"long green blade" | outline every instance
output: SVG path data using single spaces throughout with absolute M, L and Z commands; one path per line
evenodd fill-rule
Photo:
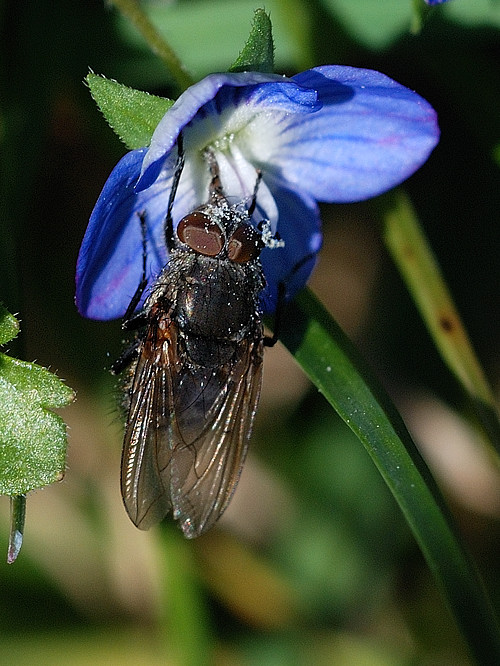
M 400 416 L 362 361 L 350 342 L 329 314 L 308 290 L 304 290 L 287 309 L 280 337 L 315 385 L 362 442 L 392 492 L 417 540 L 424 555 L 443 592 L 470 649 L 480 664 L 500 663 L 500 633 L 492 607 L 479 575 L 471 559 L 461 544 L 446 505 L 425 463 L 418 452 Z

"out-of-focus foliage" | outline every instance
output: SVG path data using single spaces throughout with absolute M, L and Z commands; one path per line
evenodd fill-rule
M 407 34 L 413 19 L 412 12 L 419 10 L 419 2 L 401 2 L 397 0 L 381 0 L 377 3 L 360 0 L 324 0 L 321 2 L 331 15 L 341 21 L 348 29 L 351 35 L 362 44 L 369 48 L 380 49 L 387 48 L 398 39 L 404 38 Z M 440 15 L 453 22 L 468 26 L 498 27 L 500 19 L 500 8 L 497 3 L 489 0 L 452 0 L 444 7 L 439 8 Z M 430 21 L 435 20 L 432 14 L 422 6 L 422 14 Z
M 20 286 L 0 295 L 11 312 L 21 312 L 25 357 L 57 369 L 79 393 L 79 400 L 66 410 L 70 427 L 69 464 L 65 482 L 40 492 L 30 504 L 24 548 L 16 566 L 2 569 L 0 588 L 0 661 L 19 663 L 200 663 L 299 664 L 470 664 L 451 617 L 395 503 L 358 440 L 338 421 L 280 348 L 266 351 L 265 386 L 250 458 L 234 500 L 219 529 L 186 547 L 175 528 L 142 533 L 130 525 L 121 505 L 118 480 L 121 435 L 113 381 L 105 370 L 121 351 L 120 323 L 98 324 L 80 319 L 73 306 L 74 264 L 89 214 L 103 184 L 124 149 L 96 110 L 83 80 L 90 66 L 95 72 L 167 98 L 174 95 L 163 67 L 121 18 L 98 0 L 70 3 L 60 0 L 19 3 L 3 3 L 0 69 L 0 227 L 8 220 L 15 237 L 3 240 L 0 282 L 5 292 L 16 274 Z M 292 73 L 312 64 L 335 63 L 376 68 L 425 96 L 439 112 L 443 139 L 428 163 L 406 186 L 493 386 L 499 386 L 499 164 L 493 158 L 500 134 L 500 94 L 498 5 L 488 0 L 454 0 L 425 12 L 420 34 L 411 35 L 412 3 L 390 0 L 286 2 L 265 2 L 273 22 L 277 71 Z M 460 528 L 481 569 L 497 609 L 500 605 L 500 483 L 496 472 L 482 455 L 464 397 L 443 365 L 381 243 L 373 203 L 323 208 L 326 240 L 312 286 L 361 349 L 389 389 L 451 503 Z M 187 0 L 172 3 L 147 2 L 152 18 L 196 77 L 230 67 L 248 34 L 255 4 L 246 0 Z M 1 505 L 0 534 L 7 534 L 8 500 Z

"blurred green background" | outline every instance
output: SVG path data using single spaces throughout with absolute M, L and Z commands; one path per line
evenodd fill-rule
M 120 322 L 98 323 L 82 320 L 73 305 L 75 261 L 90 212 L 111 169 L 125 151 L 99 113 L 82 81 L 89 69 L 134 87 L 172 96 L 167 74 L 131 26 L 100 0 L 1 2 L 0 119 L 0 299 L 21 319 L 21 339 L 9 345 L 10 352 L 52 368 L 79 392 L 76 403 L 61 413 L 69 425 L 68 469 L 64 482 L 29 495 L 25 542 L 15 566 L 0 565 L 0 663 L 35 664 L 214 664 L 457 665 L 469 663 L 466 650 L 414 540 L 390 494 L 361 445 L 331 411 L 280 345 L 266 352 L 264 387 L 250 454 L 235 498 L 216 530 L 189 543 L 170 525 L 145 533 L 135 530 L 122 509 L 118 485 L 121 438 L 116 386 L 107 369 L 121 351 Z M 405 184 L 427 233 L 492 385 L 498 390 L 500 313 L 499 284 L 500 212 L 500 3 L 493 0 L 455 0 L 428 13 L 419 34 L 410 33 L 415 21 L 410 0 L 275 0 L 264 3 L 274 25 L 277 71 L 291 74 L 315 64 L 336 63 L 378 69 L 425 96 L 438 111 L 443 138 L 426 165 Z M 322 208 L 326 243 L 311 285 L 370 362 L 396 402 L 451 505 L 462 534 L 477 561 L 496 607 L 500 609 L 500 476 L 481 455 L 462 394 L 441 361 L 380 239 L 374 202 Z M 144 6 L 196 78 L 229 67 L 245 42 L 257 2 L 230 0 L 144 1 Z M 7 550 L 8 498 L 0 498 L 0 553 Z

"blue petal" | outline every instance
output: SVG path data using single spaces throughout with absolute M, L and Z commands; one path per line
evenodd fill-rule
M 316 90 L 323 105 L 319 111 L 296 118 L 291 117 L 281 126 L 280 151 L 276 156 L 276 165 L 281 168 L 281 178 L 293 189 L 306 192 L 316 200 L 331 202 L 353 202 L 377 195 L 402 182 L 423 164 L 438 141 L 439 133 L 435 112 L 423 98 L 379 72 L 340 66 L 323 66 L 296 75 L 293 79 L 303 86 L 308 86 Z
M 301 86 L 296 82 L 278 75 L 255 72 L 236 73 L 224 73 L 210 75 L 191 87 L 183 93 L 165 115 L 158 125 L 153 135 L 148 153 L 145 158 L 139 183 L 136 189 L 141 190 L 150 186 L 157 178 L 165 158 L 171 150 L 177 139 L 179 132 L 192 122 L 194 118 L 197 125 L 209 116 L 206 132 L 210 132 L 210 125 L 227 108 L 252 104 L 257 108 L 262 107 L 295 113 L 306 113 L 314 111 L 318 108 L 316 91 L 312 88 Z M 211 141 L 214 137 L 207 137 L 205 145 Z M 186 145 L 186 152 L 190 151 L 190 146 Z
M 146 149 L 139 149 L 126 154 L 115 168 L 107 181 L 92 213 L 78 258 L 76 280 L 76 301 L 79 311 L 85 316 L 93 319 L 106 320 L 123 316 L 142 278 L 143 242 L 139 214 L 145 213 L 146 227 L 147 278 L 157 275 L 167 260 L 163 229 L 171 177 L 171 169 L 165 169 L 155 184 L 145 192 L 136 195 L 134 188 L 138 178 Z
M 273 312 L 276 308 L 279 283 L 283 283 L 285 287 L 287 300 L 293 297 L 306 283 L 314 267 L 322 241 L 321 226 L 318 208 L 315 200 L 303 195 L 299 196 L 295 192 L 285 189 L 279 184 L 268 179 L 267 184 L 274 197 L 279 213 L 277 231 L 285 243 L 284 248 L 264 248 L 261 255 L 262 264 L 267 283 L 261 298 L 261 303 L 265 312 Z

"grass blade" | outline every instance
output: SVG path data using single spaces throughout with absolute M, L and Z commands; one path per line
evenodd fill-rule
M 472 560 L 461 544 L 451 517 L 439 490 L 426 465 L 417 450 L 401 418 L 388 397 L 367 368 L 350 342 L 329 314 L 308 290 L 304 290 L 287 308 L 280 337 L 318 389 L 362 442 L 387 484 L 399 505 L 440 587 L 472 653 L 479 664 L 500 663 L 500 634 L 495 615 L 483 584 Z

